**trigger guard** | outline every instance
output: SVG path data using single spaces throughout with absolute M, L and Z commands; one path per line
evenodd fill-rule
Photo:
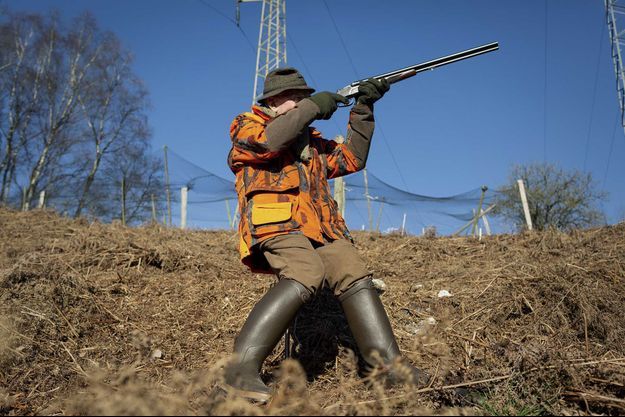
M 353 106 L 351 105 L 355 104 L 355 98 L 349 98 L 349 103 L 345 104 L 341 103 L 337 103 L 337 107 L 341 108 Z

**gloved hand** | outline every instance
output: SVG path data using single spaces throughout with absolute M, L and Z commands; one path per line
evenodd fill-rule
M 376 101 L 380 99 L 390 88 L 390 83 L 385 79 L 378 80 L 374 78 L 370 78 L 358 86 L 359 91 L 359 95 L 357 99 L 357 103 L 362 103 L 368 105 L 372 105 Z
M 309 99 L 315 103 L 319 108 L 318 119 L 328 120 L 337 109 L 338 107 L 338 102 L 345 104 L 349 104 L 349 100 L 345 97 L 341 95 L 332 92 L 324 91 L 312 95 Z

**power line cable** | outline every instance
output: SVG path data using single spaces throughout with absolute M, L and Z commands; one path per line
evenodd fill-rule
M 236 21 L 229 17 L 218 9 L 213 6 L 209 3 L 204 0 L 198 0 L 200 3 L 210 8 L 218 14 L 220 15 L 231 22 L 232 23 L 236 25 Z
M 204 0 L 196 0 L 201 4 L 209 8 L 222 17 L 226 19 L 236 26 L 243 36 L 251 48 L 253 53 L 256 54 L 256 48 L 251 41 L 247 35 L 239 25 L 237 25 L 236 21 L 225 14 L 206 1 Z
M 319 90 L 318 84 L 312 75 L 312 71 L 308 67 L 304 59 L 291 36 L 287 34 L 288 41 L 293 47 L 297 55 L 308 75 L 311 81 L 311 85 L 317 90 Z M 365 225 L 367 222 L 364 217 L 357 204 L 352 205 L 363 222 Z M 335 118 L 331 119 L 335 126 L 337 130 L 337 134 L 341 134 L 342 130 L 337 123 Z M 387 213 L 384 214 L 388 217 Z M 356 74 L 357 78 L 359 76 Z
M 543 162 L 547 162 L 547 32 L 547 27 L 548 5 L 548 0 L 545 0 L 545 61 L 545 82 L 543 88 L 543 111 L 544 109 L 543 118 Z
M 316 90 L 320 90 L 318 84 L 312 75 L 312 73 L 306 64 L 295 43 L 291 36 L 287 32 L 287 38 L 290 45 L 292 45 L 307 74 L 311 82 L 312 87 Z M 343 130 L 339 126 L 335 118 L 330 119 L 336 127 L 337 135 L 342 134 Z
M 597 61 L 592 102 L 589 121 L 585 151 L 583 169 L 584 173 L 586 170 L 589 151 L 590 139 L 595 106 L 599 73 L 601 58 L 605 29 L 605 25 L 602 24 L 602 29 L 599 41 L 599 49 Z
M 343 38 L 337 25 L 330 9 L 326 1 L 327 0 L 322 0 L 324 4 L 336 32 L 343 48 L 346 56 L 351 65 L 354 72 L 356 78 L 361 78 L 358 72 Z M 385 144 L 393 162 L 399 174 L 401 180 L 406 189 L 410 190 L 400 169 L 393 152 L 389 144 L 385 134 L 380 123 L 376 122 L 378 130 L 379 129 Z M 419 219 L 420 224 L 424 225 L 424 223 Z M 417 214 L 418 218 L 419 216 L 418 212 Z
M 318 89 L 318 85 L 315 79 L 313 78 L 312 73 L 306 64 L 295 43 L 291 36 L 287 33 L 287 38 L 289 42 L 290 45 L 292 45 L 298 57 L 307 73 L 313 87 L 313 88 Z
M 609 170 L 610 162 L 613 151 L 615 140 L 617 127 L 620 116 L 618 113 L 615 121 L 614 126 L 611 143 L 608 157 L 606 165 L 606 168 L 602 184 L 602 189 L 605 189 L 605 187 Z
M 357 78 L 359 77 L 358 72 L 350 55 L 347 48 L 343 38 L 336 23 L 332 14 L 327 4 L 326 0 L 322 0 L 324 4 L 330 18 L 344 50 L 348 59 Z

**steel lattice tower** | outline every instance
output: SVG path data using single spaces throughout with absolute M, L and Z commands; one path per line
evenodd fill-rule
M 606 14 L 606 19 L 610 35 L 612 56 L 616 75 L 616 84 L 621 114 L 621 126 L 625 128 L 625 74 L 623 64 L 621 47 L 625 44 L 625 31 L 622 30 L 625 26 L 625 7 L 622 0 L 605 0 Z
M 256 103 L 256 98 L 261 96 L 265 77 L 270 71 L 279 67 L 287 64 L 286 38 L 286 0 L 237 0 L 237 23 L 238 21 L 238 9 L 239 3 L 262 1 L 262 8 L 257 50 L 256 67 L 253 94 L 253 103 Z

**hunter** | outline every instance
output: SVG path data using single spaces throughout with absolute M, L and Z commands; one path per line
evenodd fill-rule
M 359 350 L 370 367 L 376 366 L 375 351 L 387 366 L 400 358 L 400 351 L 383 305 L 372 283 L 371 274 L 355 247 L 351 236 L 331 194 L 328 180 L 357 172 L 365 167 L 374 129 L 373 105 L 391 88 L 386 80 L 370 79 L 360 86 L 359 95 L 350 112 L 345 144 L 326 139 L 310 124 L 317 119 L 330 119 L 340 103 L 350 104 L 346 97 L 330 92 L 318 92 L 308 86 L 300 72 L 293 68 L 280 68 L 269 73 L 265 80 L 263 94 L 249 112 L 238 115 L 230 126 L 232 145 L 227 162 L 235 175 L 240 210 L 239 241 L 242 262 L 254 272 L 275 273 L 279 281 L 254 306 L 234 343 L 234 358 L 225 370 L 225 382 L 246 397 L 261 402 L 268 402 L 272 390 L 261 380 L 260 373 L 263 362 L 275 347 L 301 307 L 325 285 L 338 297 Z M 411 382 L 422 382 L 423 373 L 409 365 L 412 371 Z

